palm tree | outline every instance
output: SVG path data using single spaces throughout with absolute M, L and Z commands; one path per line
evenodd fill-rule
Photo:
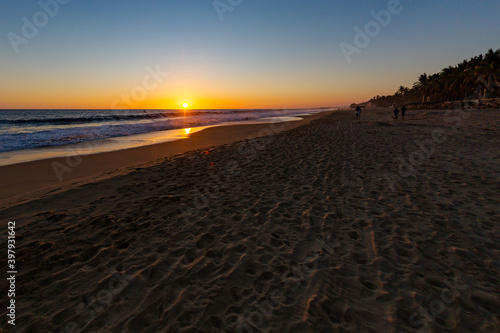
M 421 91 L 422 95 L 422 102 L 425 102 L 426 96 L 428 92 L 429 87 L 428 86 L 428 76 L 426 73 L 419 75 L 419 81 L 414 84 L 414 87 L 418 87 L 416 88 Z
M 477 84 L 478 72 L 477 72 L 479 61 L 482 61 L 482 54 L 481 58 L 475 57 L 466 62 L 466 67 L 464 70 L 465 77 L 464 82 L 464 88 L 465 100 L 468 97 L 474 97 L 479 98 L 481 93 L 477 91 Z
M 453 74 L 455 70 L 455 68 L 451 66 L 445 68 L 440 72 L 438 77 L 437 80 L 439 87 L 438 92 L 439 90 L 439 97 L 442 101 L 449 100 L 451 96 L 450 95 L 451 89 L 450 89 L 452 82 Z
M 440 80 L 440 75 L 438 74 L 434 74 L 430 76 L 429 75 L 426 82 L 427 100 L 428 102 L 433 101 L 440 98 L 440 96 L 442 89 Z
M 471 88 L 475 97 L 480 98 L 485 95 L 486 91 L 484 85 L 485 78 L 483 74 L 483 67 L 484 57 L 482 54 L 478 56 L 471 59 L 470 67 L 469 70 L 472 77 L 470 77 L 472 86 Z
M 495 98 L 500 97 L 500 49 L 494 51 L 491 49 L 484 55 L 480 55 L 463 61 L 455 66 L 450 66 L 444 69 L 439 73 L 431 75 L 423 74 L 419 76 L 418 80 L 410 89 L 401 85 L 394 95 L 390 96 L 377 96 L 372 99 L 380 106 L 385 106 L 396 103 L 407 102 L 408 100 L 417 101 L 421 98 L 422 102 L 431 101 L 443 102 L 448 101 L 454 101 L 471 98 L 475 99 L 488 97 Z
M 493 49 L 489 49 L 488 53 L 484 57 L 479 67 L 481 73 L 479 77 L 484 86 L 483 94 L 483 98 L 486 98 L 487 93 L 492 97 L 498 96 L 498 89 L 500 86 L 499 78 L 500 80 L 500 49 L 493 51 Z
M 426 102 L 426 98 L 430 92 L 429 80 L 429 76 L 425 73 L 421 75 L 420 75 L 418 79 L 419 84 L 420 82 L 420 86 L 422 89 L 422 102 Z
M 467 66 L 467 62 L 465 61 L 457 65 L 456 70 L 452 74 L 450 88 L 453 94 L 453 100 L 459 100 L 466 97 L 465 88 L 467 81 L 467 71 L 466 73 Z

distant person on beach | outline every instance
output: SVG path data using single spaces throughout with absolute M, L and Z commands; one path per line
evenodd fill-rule
M 361 110 L 360 106 L 358 105 L 355 110 L 356 110 L 356 119 L 359 120 L 360 120 Z
M 407 110 L 405 106 L 404 105 L 401 109 L 402 120 L 404 120 L 406 111 Z
M 394 119 L 397 120 L 398 118 L 399 111 L 398 107 L 395 107 L 394 112 Z

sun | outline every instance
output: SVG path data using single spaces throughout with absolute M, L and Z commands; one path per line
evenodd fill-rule
M 181 104 L 183 108 L 188 108 L 189 107 L 189 103 L 188 102 L 184 102 Z

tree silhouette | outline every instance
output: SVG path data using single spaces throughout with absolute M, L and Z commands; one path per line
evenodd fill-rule
M 420 75 L 417 82 L 414 83 L 412 88 L 400 86 L 394 95 L 390 96 L 378 96 L 374 97 L 369 101 L 376 106 L 390 106 L 396 104 L 431 102 L 445 102 L 469 99 L 494 98 L 500 98 L 500 49 L 496 50 L 491 49 L 484 55 L 480 55 L 463 61 L 455 66 L 449 66 L 445 68 L 438 73 L 431 75 L 425 73 Z

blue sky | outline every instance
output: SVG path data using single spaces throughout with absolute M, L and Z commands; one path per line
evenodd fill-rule
M 367 1 L 244 0 L 237 6 L 238 1 L 219 0 L 232 10 L 224 12 L 222 21 L 211 0 L 116 1 L 74 0 L 62 5 L 54 0 L 41 0 L 47 4 L 58 4 L 58 12 L 48 20 L 26 44 L 19 44 L 17 54 L 8 38 L 14 34 L 23 37 L 23 17 L 33 24 L 36 14 L 43 10 L 38 1 L 3 0 L 0 4 L 0 76 L 0 108 L 109 108 L 113 101 L 140 85 L 147 73 L 145 67 L 158 67 L 169 74 L 154 90 L 148 90 L 146 97 L 137 102 L 138 107 L 173 108 L 186 99 L 192 106 L 202 108 L 339 106 L 368 99 L 375 95 L 393 93 L 401 85 L 411 86 L 421 72 L 432 73 L 493 48 L 500 48 L 500 1 L 430 0 L 401 0 L 402 13 L 391 16 L 391 22 L 371 39 L 370 44 L 351 57 L 351 63 L 347 62 L 340 47 L 342 42 L 354 45 L 355 27 L 363 29 L 373 18 L 370 12 L 386 10 L 391 1 Z

